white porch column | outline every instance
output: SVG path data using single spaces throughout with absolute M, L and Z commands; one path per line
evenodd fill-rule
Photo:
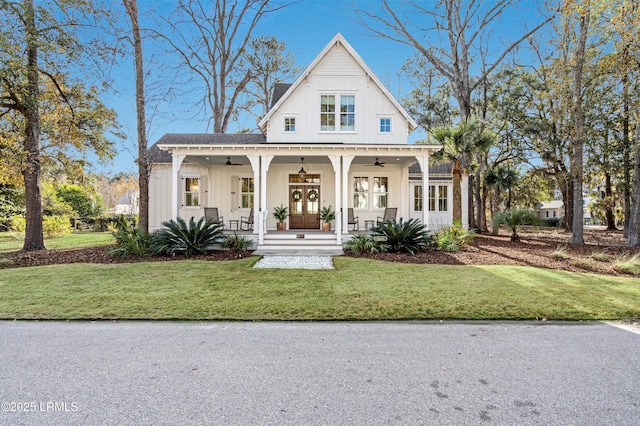
M 343 208 L 343 210 L 348 208 L 349 202 L 349 176 L 349 172 L 350 166 L 355 156 L 351 155 L 343 155 L 342 158 L 342 201 L 341 205 Z M 348 216 L 346 211 L 342 216 L 342 231 L 344 234 L 348 234 Z
M 179 210 L 179 197 L 180 189 L 179 172 L 181 165 L 185 158 L 185 155 L 172 155 L 172 197 L 171 195 L 172 205 L 171 212 L 173 221 L 177 219 Z
M 254 212 L 254 217 L 258 222 L 258 243 L 262 245 L 264 242 L 264 235 L 266 232 L 266 220 L 268 212 L 267 209 L 267 174 L 270 164 L 274 157 L 273 155 L 261 156 L 260 185 L 260 210 L 257 217 Z
M 429 218 L 429 155 L 422 155 L 420 156 L 416 156 L 422 172 L 422 224 L 426 226 L 426 229 L 430 229 Z
M 341 187 L 342 189 L 341 180 L 341 157 L 338 155 L 330 155 L 329 158 L 332 164 L 334 170 L 335 178 L 335 206 L 336 218 L 335 222 L 336 244 L 342 244 L 342 224 L 344 215 L 342 210 L 341 193 Z
M 253 233 L 256 234 L 258 233 L 258 227 L 254 226 L 256 222 L 259 217 L 259 206 L 261 194 L 259 188 L 261 188 L 260 183 L 261 182 L 260 175 L 260 156 L 256 155 L 248 155 L 247 157 L 250 162 L 252 168 L 254 181 L 254 197 L 253 214 L 254 220 Z M 258 189 L 258 193 L 256 195 L 256 188 Z

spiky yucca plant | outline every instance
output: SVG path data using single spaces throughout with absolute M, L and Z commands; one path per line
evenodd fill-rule
M 404 222 L 401 217 L 398 221 L 389 221 L 372 228 L 374 240 L 381 239 L 379 247 L 382 251 L 395 252 L 404 252 L 412 254 L 425 249 L 429 246 L 431 238 L 425 226 L 420 223 L 417 219 L 411 219 Z
M 205 220 L 204 216 L 196 222 L 192 216 L 188 224 L 182 218 L 178 217 L 175 221 L 173 220 L 162 222 L 163 228 L 154 235 L 151 244 L 151 253 L 156 254 L 168 254 L 172 255 L 178 252 L 184 252 L 186 257 L 190 257 L 195 253 L 205 253 L 210 245 L 224 241 L 223 230 L 223 224 Z

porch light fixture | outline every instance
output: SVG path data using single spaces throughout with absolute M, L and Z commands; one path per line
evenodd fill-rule
M 297 173 L 299 178 L 303 183 L 306 179 L 307 172 L 304 169 L 304 157 L 301 157 L 301 165 L 300 169 Z

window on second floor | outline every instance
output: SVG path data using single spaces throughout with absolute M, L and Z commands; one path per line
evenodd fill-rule
M 295 133 L 296 131 L 296 117 L 290 116 L 286 116 L 288 117 L 284 117 L 284 132 L 287 133 Z
M 391 133 L 391 117 L 380 117 L 379 120 L 379 133 Z
M 355 132 L 355 95 L 332 95 L 321 95 L 320 104 L 320 131 L 327 132 L 335 131 L 344 132 Z M 335 107 L 339 101 L 339 109 Z M 339 127 L 335 124 L 339 122 Z

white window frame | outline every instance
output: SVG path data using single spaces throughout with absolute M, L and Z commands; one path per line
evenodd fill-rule
M 319 98 L 319 113 L 318 115 L 319 119 L 318 128 L 320 133 L 333 133 L 352 134 L 357 133 L 357 110 L 358 98 L 356 92 L 332 92 L 322 93 L 321 91 Z M 342 97 L 346 96 L 353 97 L 353 112 L 341 112 L 342 104 Z M 322 101 L 324 96 L 333 96 L 334 103 L 333 106 L 333 111 L 325 112 L 322 111 Z M 353 129 L 342 130 L 342 123 L 341 119 L 343 115 L 353 115 Z M 322 119 L 324 115 L 328 116 L 333 115 L 333 129 L 322 129 Z
M 298 132 L 298 122 L 297 115 L 293 115 L 289 114 L 283 116 L 283 133 L 290 134 L 297 134 Z M 294 121 L 293 125 L 295 129 L 291 130 L 287 130 L 287 120 L 291 120 L 292 118 Z
M 428 197 L 427 206 L 430 212 L 445 212 L 449 211 L 449 185 L 436 183 L 429 185 Z M 443 197 L 442 191 L 443 187 L 445 192 Z M 445 208 L 442 210 L 443 204 Z
M 190 209 L 196 209 L 201 207 L 202 195 L 202 179 L 201 175 L 181 175 L 182 181 L 182 207 Z M 197 179 L 197 191 L 187 191 L 187 183 L 192 179 Z M 187 200 L 188 196 L 194 194 L 195 192 L 197 199 L 197 204 L 187 204 Z
M 382 116 L 378 116 L 378 134 L 388 135 L 393 133 L 393 118 L 392 116 L 384 115 L 380 115 Z M 387 131 L 382 131 L 382 120 L 389 120 L 389 130 Z
M 353 187 L 353 204 L 354 208 L 364 210 L 369 210 L 369 195 L 370 189 L 369 182 L 370 176 L 365 176 L 360 175 L 352 177 Z M 356 179 L 363 180 L 366 182 L 366 189 L 362 191 L 356 191 Z M 364 206 L 361 206 L 360 203 L 356 204 L 356 197 L 364 200 Z
M 390 178 L 387 176 L 374 176 L 372 179 L 371 193 L 372 197 L 372 208 L 375 210 L 380 210 L 384 209 L 389 206 L 389 184 Z M 376 181 L 382 179 L 386 180 L 386 186 L 384 187 L 385 191 L 380 191 L 376 190 Z M 381 199 L 385 199 L 384 203 L 377 202 Z
M 253 191 L 249 191 L 247 192 L 243 191 L 243 184 L 244 180 L 252 180 L 255 178 L 250 175 L 240 175 L 238 179 L 238 186 L 239 184 L 238 192 L 240 195 L 239 203 L 240 205 L 240 209 L 247 210 L 254 208 L 251 206 L 245 207 L 243 203 L 245 195 L 250 195 L 253 203 L 255 207 L 255 182 L 253 182 Z

